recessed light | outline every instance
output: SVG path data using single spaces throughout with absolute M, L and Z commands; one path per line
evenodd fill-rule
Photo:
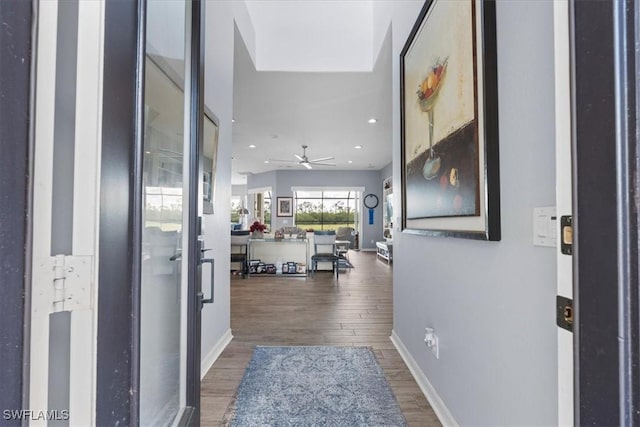
M 357 145 L 353 147 L 356 149 L 360 149 L 364 148 L 360 145 Z
M 232 119 L 232 123 L 235 123 L 235 119 Z
M 265 160 L 264 163 L 267 164 L 269 163 L 269 160 Z
M 377 121 L 378 120 L 374 118 L 370 118 L 368 121 L 369 124 L 375 124 Z
M 146 154 L 151 154 L 151 151 L 145 151 Z
M 349 160 L 348 163 L 351 164 L 354 162 L 351 160 Z
M 256 145 L 252 144 L 248 146 L 250 147 L 248 148 L 256 148 Z

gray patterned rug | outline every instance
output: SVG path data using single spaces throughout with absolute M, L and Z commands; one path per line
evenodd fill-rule
M 336 347 L 267 347 L 257 346 L 246 370 L 233 402 L 227 411 L 224 424 L 234 426 L 407 426 L 406 422 L 386 379 L 370 348 Z

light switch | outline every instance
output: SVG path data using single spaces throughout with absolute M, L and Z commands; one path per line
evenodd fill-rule
M 536 246 L 553 247 L 557 247 L 557 236 L 558 224 L 555 207 L 539 207 L 533 209 L 533 244 Z

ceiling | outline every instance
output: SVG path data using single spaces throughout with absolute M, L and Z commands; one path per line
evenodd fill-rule
M 247 31 L 246 26 L 238 26 L 243 36 L 256 34 L 249 40 L 255 42 L 253 56 L 257 69 L 261 71 L 371 71 L 376 57 L 374 34 L 374 0 L 345 0 L 337 1 L 315 0 L 245 0 L 252 31 Z
M 308 145 L 307 156 L 311 159 L 333 156 L 336 166 L 313 166 L 313 170 L 380 170 L 392 160 L 391 139 L 391 46 L 389 34 L 385 38 L 371 72 L 319 72 L 257 71 L 253 61 L 237 28 L 235 38 L 234 81 L 232 185 L 245 184 L 247 175 L 276 170 L 305 169 L 294 163 L 264 163 L 269 159 L 296 160 L 294 154 L 302 154 L 302 145 Z M 300 33 L 292 32 L 290 38 L 302 37 Z M 374 125 L 367 122 L 370 118 L 378 119 Z M 283 20 L 275 26 L 288 25 Z M 258 40 L 256 56 L 260 56 Z M 260 32 L 256 32 L 256 40 L 260 38 Z

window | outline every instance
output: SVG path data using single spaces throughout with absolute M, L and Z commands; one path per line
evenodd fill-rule
M 239 210 L 242 206 L 242 198 L 239 196 L 232 196 L 231 199 L 231 223 L 239 223 L 241 222 L 241 218 L 239 212 Z
M 263 211 L 264 221 L 263 221 L 268 227 L 270 230 L 271 220 L 271 191 L 265 191 L 263 194 Z
M 250 213 L 248 217 L 249 225 L 254 221 L 259 221 L 263 223 L 267 226 L 267 231 L 269 231 L 271 227 L 271 208 L 272 194 L 270 189 L 249 190 L 249 199 L 251 207 L 249 209 Z
M 335 230 L 340 227 L 352 227 L 357 229 L 358 215 L 358 205 L 357 200 L 360 199 L 359 192 L 355 191 L 343 190 L 339 191 L 294 191 L 295 207 L 295 225 L 301 228 L 319 230 Z

